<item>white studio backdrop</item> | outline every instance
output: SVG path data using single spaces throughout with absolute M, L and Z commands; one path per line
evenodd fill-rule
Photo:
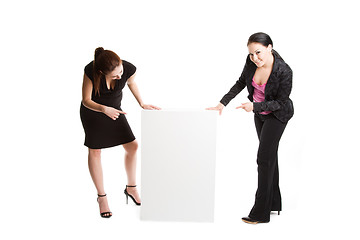
M 251 236 L 256 239 L 265 236 L 289 237 L 286 226 L 295 239 L 304 239 L 311 232 L 313 237 L 326 236 L 350 236 L 354 233 L 356 217 L 359 213 L 357 190 L 359 160 L 357 138 L 359 131 L 357 116 L 359 77 L 356 72 L 359 53 L 357 24 L 359 17 L 355 1 L 246 1 L 14 1 L 0 3 L 1 45 L 1 138 L 2 153 L 0 170 L 1 190 L 1 217 L 5 233 L 12 233 L 7 239 L 34 236 L 40 239 L 89 238 L 126 236 L 141 239 L 147 236 L 163 239 L 182 239 L 189 236 L 196 237 L 226 237 L 233 239 L 243 236 Z M 94 49 L 99 46 L 115 51 L 122 58 L 137 66 L 136 80 L 144 101 L 165 108 L 189 108 L 200 109 L 215 106 L 240 76 L 247 53 L 246 41 L 251 34 L 260 31 L 268 33 L 272 38 L 275 48 L 294 71 L 292 98 L 295 106 L 295 114 L 284 133 L 279 150 L 280 184 L 283 197 L 284 210 L 281 216 L 273 216 L 270 224 L 260 226 L 261 231 L 242 223 L 240 219 L 248 214 L 253 203 L 256 187 L 256 162 L 257 140 L 252 114 L 234 108 L 247 100 L 246 89 L 226 107 L 218 122 L 215 224 L 145 223 L 139 220 L 139 209 L 125 204 L 124 188 L 126 180 L 123 164 L 123 150 L 119 147 L 102 151 L 106 189 L 114 216 L 109 222 L 99 218 L 96 192 L 87 169 L 87 149 L 83 145 L 84 135 L 79 116 L 83 68 L 93 57 Z M 141 111 L 130 91 L 126 87 L 122 105 L 137 139 L 141 140 L 140 117 Z

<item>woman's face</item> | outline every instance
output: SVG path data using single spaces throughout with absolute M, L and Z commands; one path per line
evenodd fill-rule
M 121 64 L 115 68 L 112 72 L 106 75 L 107 78 L 110 79 L 114 80 L 117 79 L 121 79 L 121 77 L 123 74 L 123 65 Z
M 254 42 L 249 44 L 248 47 L 249 52 L 251 61 L 255 63 L 257 67 L 261 67 L 265 65 L 271 58 L 272 52 L 271 54 L 272 47 L 270 44 L 266 47 L 259 43 Z

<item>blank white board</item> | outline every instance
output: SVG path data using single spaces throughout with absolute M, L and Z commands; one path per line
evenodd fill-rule
M 142 111 L 141 136 L 141 195 L 142 199 L 141 214 L 141 220 L 168 221 L 190 221 L 213 222 L 214 216 L 215 176 L 216 146 L 216 139 L 217 111 L 195 110 L 162 110 L 158 111 L 146 110 Z

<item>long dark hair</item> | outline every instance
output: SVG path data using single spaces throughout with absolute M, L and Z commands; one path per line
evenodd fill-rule
M 270 43 L 272 47 L 271 51 L 275 56 L 276 54 L 277 58 L 282 59 L 282 58 L 278 52 L 273 49 L 273 44 L 272 40 L 268 34 L 262 32 L 258 32 L 251 35 L 248 40 L 247 46 L 252 43 L 259 43 L 266 47 L 268 47 Z
M 122 64 L 122 61 L 118 55 L 112 51 L 108 50 L 104 50 L 104 48 L 100 47 L 99 47 L 95 49 L 93 65 L 94 85 L 95 94 L 99 94 L 100 96 L 100 82 L 101 78 L 110 73 L 117 67 L 121 64 Z
M 247 45 L 251 44 L 252 43 L 259 43 L 266 47 L 268 47 L 269 44 L 271 44 L 273 48 L 273 44 L 272 40 L 268 34 L 262 32 L 258 32 L 253 34 L 249 37 Z

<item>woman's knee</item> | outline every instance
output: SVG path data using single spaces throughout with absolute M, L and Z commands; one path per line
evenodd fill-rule
M 138 148 L 138 144 L 137 140 L 135 140 L 131 142 L 123 145 L 124 148 L 127 153 L 136 153 L 136 152 Z
M 259 164 L 268 165 L 272 165 L 273 163 L 277 158 L 277 147 L 275 146 L 264 146 L 260 144 L 257 154 L 257 163 Z
M 89 156 L 96 157 L 100 157 L 101 155 L 101 149 L 90 149 L 89 147 Z

